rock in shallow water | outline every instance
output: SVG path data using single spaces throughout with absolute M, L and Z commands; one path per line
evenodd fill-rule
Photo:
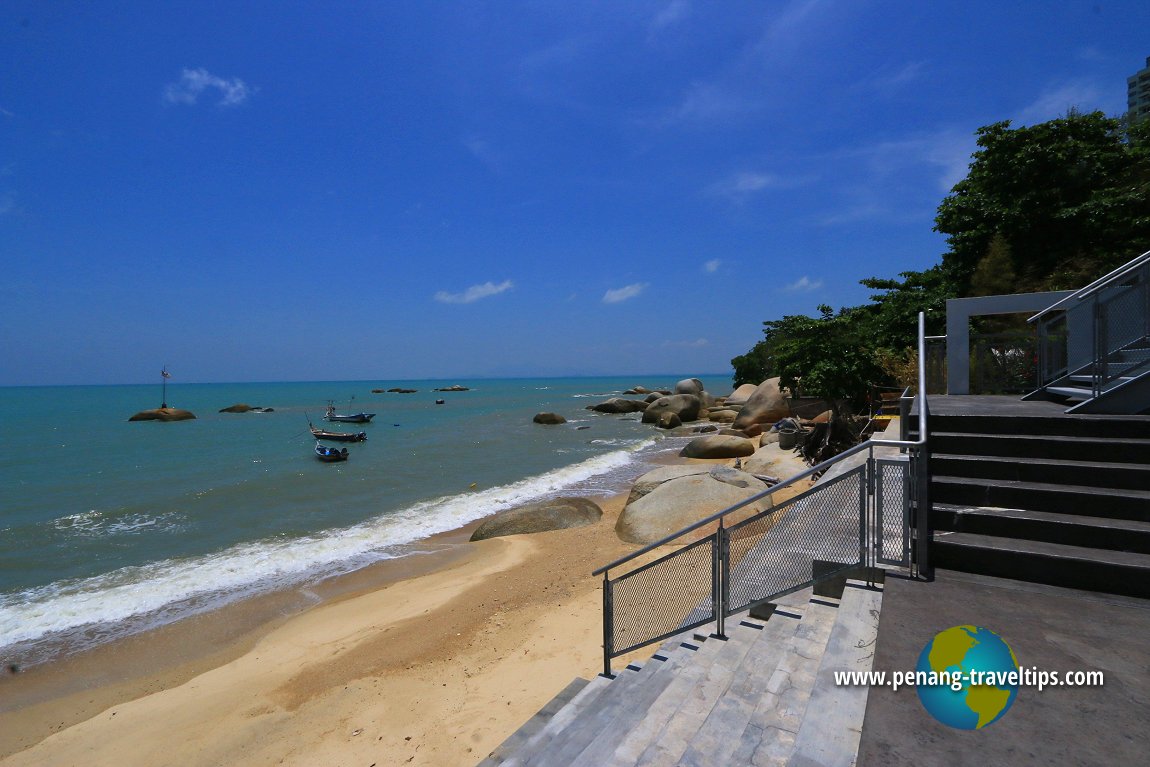
M 191 411 L 175 408 L 156 408 L 158 409 L 147 410 L 137 413 L 128 419 L 130 421 L 147 421 L 151 420 L 168 421 L 176 421 L 196 419 L 196 417 Z
M 536 502 L 498 513 L 481 524 L 469 539 L 475 541 L 502 536 L 524 534 L 585 526 L 597 523 L 602 516 L 602 509 L 592 500 L 579 497 L 563 497 Z

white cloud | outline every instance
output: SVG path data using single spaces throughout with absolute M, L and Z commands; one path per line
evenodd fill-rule
M 479 285 L 472 286 L 462 293 L 449 293 L 445 291 L 440 291 L 435 294 L 434 299 L 442 303 L 461 304 L 471 303 L 492 296 L 497 295 L 513 288 L 515 284 L 510 280 L 506 280 L 498 285 L 490 281 Z
M 205 92 L 211 90 L 216 91 L 219 97 L 218 106 L 234 106 L 244 103 L 253 92 L 252 88 L 239 78 L 225 79 L 212 74 L 205 69 L 183 69 L 179 81 L 166 86 L 163 97 L 168 103 L 194 105 Z
M 709 340 L 705 338 L 700 338 L 693 340 L 680 340 L 678 341 L 666 340 L 661 344 L 665 348 L 701 348 L 709 345 Z
M 635 283 L 618 289 L 607 290 L 602 299 L 603 303 L 613 304 L 622 302 L 638 296 L 648 287 L 648 283 Z
M 706 273 L 711 274 L 716 273 L 719 269 L 722 263 L 721 259 L 713 259 L 703 263 L 703 269 Z
M 784 290 L 791 292 L 808 292 L 815 291 L 823 287 L 824 282 L 820 279 L 812 281 L 808 276 L 805 275 L 795 282 L 785 286 Z

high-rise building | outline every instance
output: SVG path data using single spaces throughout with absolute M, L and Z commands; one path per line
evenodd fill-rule
M 1150 116 L 1150 57 L 1147 57 L 1146 67 L 1128 78 L 1128 114 L 1131 121 L 1141 120 Z

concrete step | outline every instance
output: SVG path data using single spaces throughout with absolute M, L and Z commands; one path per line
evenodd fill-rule
M 478 767 L 496 767 L 518 751 L 528 741 L 544 727 L 559 710 L 569 703 L 574 696 L 588 684 L 588 679 L 576 678 L 570 683 L 501 744 L 492 751 L 485 760 L 479 763 Z
M 1104 439 L 1109 440 L 1119 438 L 1147 439 L 1145 417 L 1096 414 L 1084 414 L 1068 418 L 1063 415 L 1015 415 L 1000 412 L 949 414 L 938 414 L 931 412 L 929 428 L 932 439 L 938 433 L 969 433 L 982 435 L 993 434 L 1011 436 L 1057 436 Z M 912 422 L 912 432 L 917 424 Z
M 811 601 L 801 623 L 774 671 L 740 738 L 729 765 L 783 765 L 791 755 L 814 686 L 819 665 L 834 625 L 838 607 L 829 605 L 819 597 Z
M 524 763 L 546 747 L 560 732 L 581 716 L 579 709 L 601 704 L 599 696 L 611 682 L 621 677 L 626 680 L 635 678 L 636 673 L 646 675 L 657 671 L 669 661 L 682 662 L 681 655 L 699 650 L 707 636 L 702 634 L 683 633 L 665 640 L 649 659 L 640 663 L 632 663 L 621 669 L 614 670 L 611 678 L 599 676 L 587 683 L 595 688 L 593 695 L 572 698 L 568 706 L 564 706 L 555 712 L 559 720 L 553 726 L 548 719 L 541 728 L 532 728 L 532 732 L 524 739 L 518 739 L 513 749 L 496 749 L 500 754 L 501 764 L 508 760 L 513 764 Z
M 1083 436 L 981 433 L 948 431 L 932 429 L 930 435 L 932 451 L 944 454 L 960 455 L 1037 458 L 1063 460 L 1079 460 L 1087 457 L 1094 461 L 1120 463 L 1150 464 L 1150 439 L 1145 438 L 1146 427 L 1144 419 L 1138 425 L 1142 438 L 1113 436 L 1102 438 Z
M 530 758 L 544 752 L 550 742 L 570 724 L 577 721 L 582 711 L 589 709 L 603 692 L 611 684 L 612 680 L 602 676 L 597 676 L 575 694 L 569 702 L 554 713 L 541 728 L 520 743 L 514 752 L 507 754 L 501 764 L 507 767 L 519 767 L 527 763 Z
M 1150 490 L 1111 489 L 1073 485 L 960 477 L 934 476 L 931 481 L 931 502 L 975 506 L 1012 508 L 1072 514 L 1080 513 L 1085 515 L 1150 522 Z
M 936 532 L 931 547 L 931 563 L 939 568 L 1078 589 L 1146 598 L 1150 598 L 1150 554 L 1115 551 L 1029 540 L 966 533 Z
M 1052 483 L 1137 490 L 1150 488 L 1150 465 L 1115 462 L 1094 461 L 1088 454 L 1079 460 L 993 456 L 957 455 L 933 453 L 930 459 L 931 475 Z
M 760 638 L 766 627 L 761 621 L 731 619 L 727 624 L 727 640 L 712 638 L 707 642 L 716 649 L 708 660 L 698 656 L 687 666 L 678 668 L 669 683 L 657 685 L 657 689 L 645 689 L 640 696 L 628 696 L 619 715 L 615 716 L 611 726 L 601 729 L 576 755 L 570 750 L 557 754 L 555 763 L 584 767 L 602 767 L 613 763 L 635 764 L 637 743 L 632 737 L 636 729 L 653 730 L 648 720 L 656 713 L 668 707 L 666 701 L 678 699 L 679 706 L 672 716 L 672 723 L 659 732 L 661 745 L 672 743 L 692 707 L 710 705 L 729 685 L 732 673 L 750 649 Z M 656 688 L 655 680 L 651 680 L 645 687 Z M 623 747 L 628 740 L 631 746 Z
M 534 767 L 570 767 L 583 751 L 599 742 L 599 749 L 610 747 L 610 751 L 657 698 L 684 673 L 704 673 L 726 643 L 715 638 L 705 642 L 682 641 L 676 649 L 664 656 L 655 655 L 647 665 L 648 673 L 626 671 L 597 699 L 593 710 L 589 710 L 554 735 L 543 748 L 526 759 L 524 764 Z
M 643 717 L 625 735 L 617 746 L 608 764 L 617 767 L 633 767 L 645 757 L 654 758 L 655 754 L 647 754 L 647 749 L 658 739 L 680 709 L 684 699 L 698 682 L 700 674 L 684 674 L 665 690 L 663 694 L 649 706 Z M 758 641 L 769 641 L 780 635 L 784 637 L 792 633 L 802 620 L 806 607 L 805 603 L 801 606 L 785 605 L 778 608 L 765 624 L 772 629 L 760 637 Z
M 1048 386 L 1044 387 L 1045 391 L 1049 394 L 1069 400 L 1076 401 L 1085 401 L 1093 398 L 1093 390 L 1087 386 L 1067 385 L 1061 386 Z
M 690 741 L 679 762 L 683 767 L 706 767 L 732 764 L 731 758 L 754 711 L 767 689 L 773 672 L 789 646 L 800 621 L 790 617 L 789 607 L 781 607 L 782 611 L 767 622 L 762 635 L 748 653 L 724 695 L 719 699 Z
M 1150 554 L 1150 522 L 1007 508 L 993 508 L 936 503 L 932 510 L 933 529 L 939 530 L 1033 540 L 1077 546 Z
M 867 672 L 872 669 L 876 645 L 883 592 L 881 586 L 873 587 L 854 580 L 848 582 L 816 679 L 788 764 L 797 767 L 816 765 L 823 767 L 853 767 L 858 753 L 869 690 L 866 685 L 840 686 L 835 683 L 835 672 Z

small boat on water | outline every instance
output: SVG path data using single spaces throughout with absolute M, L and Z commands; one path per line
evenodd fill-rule
M 349 454 L 347 448 L 337 448 L 322 445 L 317 441 L 315 448 L 315 452 L 318 459 L 323 462 L 334 462 L 347 461 Z
M 318 440 L 344 442 L 361 442 L 367 440 L 367 435 L 364 431 L 353 433 L 328 431 L 311 426 L 310 430 L 314 438 Z
M 375 413 L 366 413 L 362 412 L 353 414 L 336 414 L 335 409 L 333 404 L 329 403 L 327 409 L 324 419 L 330 422 L 363 423 L 368 423 L 375 415 Z

